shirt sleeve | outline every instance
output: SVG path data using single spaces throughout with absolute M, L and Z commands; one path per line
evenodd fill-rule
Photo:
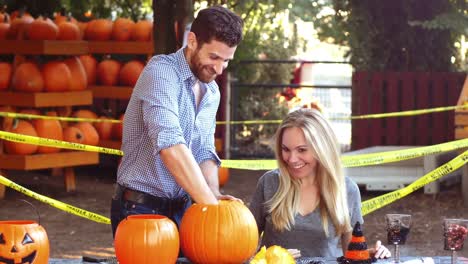
M 147 130 L 155 148 L 155 155 L 159 153 L 162 149 L 168 148 L 178 144 L 187 144 L 183 136 L 182 129 L 180 123 L 178 98 L 182 85 L 174 68 L 170 65 L 164 65 L 164 63 L 159 63 L 146 68 L 140 76 L 139 84 L 139 99 L 143 102 L 141 111 L 143 112 L 144 125 L 148 127 Z
M 346 181 L 349 212 L 350 214 L 350 219 L 351 223 L 350 223 L 352 227 L 354 226 L 356 222 L 360 222 L 362 225 L 364 222 L 361 210 L 361 197 L 359 189 L 356 183 L 349 178 L 350 177 L 345 177 Z
M 250 203 L 249 208 L 253 215 L 257 223 L 259 234 L 264 230 L 267 212 L 265 204 L 265 180 L 266 174 L 263 174 L 258 181 L 256 189 L 253 195 Z

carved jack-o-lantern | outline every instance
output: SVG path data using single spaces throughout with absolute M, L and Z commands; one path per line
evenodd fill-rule
M 13 221 L 0 221 L 0 263 L 13 264 L 27 263 L 30 264 L 47 264 L 49 259 L 49 243 L 47 235 L 43 227 L 34 221 L 24 220 L 15 220 Z

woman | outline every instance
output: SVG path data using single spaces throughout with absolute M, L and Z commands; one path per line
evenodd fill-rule
M 357 221 L 363 223 L 361 212 L 361 199 L 358 187 L 351 179 L 343 175 L 337 138 L 327 120 L 316 110 L 303 108 L 289 113 L 278 129 L 276 135 L 275 153 L 278 164 L 278 169 L 267 172 L 259 180 L 256 191 L 251 201 L 250 208 L 258 224 L 259 232 L 263 232 L 262 245 L 279 245 L 290 250 L 295 257 L 303 256 L 310 257 L 338 257 L 343 255 L 351 238 L 352 228 Z M 390 257 L 390 252 L 378 241 L 375 248 L 369 250 L 378 258 Z

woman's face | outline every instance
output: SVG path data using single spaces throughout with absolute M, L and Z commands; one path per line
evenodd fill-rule
M 292 177 L 299 179 L 304 179 L 308 177 L 314 177 L 316 172 L 317 162 L 314 156 L 313 151 L 307 143 L 303 132 L 301 128 L 295 127 L 287 128 L 283 131 L 282 140 L 282 158 L 287 165 L 287 168 Z

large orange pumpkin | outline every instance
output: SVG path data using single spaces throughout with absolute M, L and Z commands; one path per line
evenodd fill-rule
M 258 243 L 259 236 L 256 222 L 252 214 L 247 207 L 238 201 L 231 201 L 223 200 L 217 205 L 194 204 L 185 212 L 180 225 L 180 231 L 181 248 L 185 256 L 193 263 L 244 263 L 255 253 Z
M 60 40 L 79 40 L 83 37 L 77 23 L 75 23 L 68 21 L 63 21 L 58 24 L 58 34 L 57 39 Z
M 0 221 L 0 263 L 18 263 L 41 264 L 47 264 L 49 260 L 50 247 L 48 238 L 45 229 L 36 222 L 27 220 L 13 220 L 9 221 Z
M 121 85 L 126 86 L 134 87 L 142 71 L 143 71 L 144 65 L 141 61 L 135 60 L 131 60 L 123 65 L 119 73 L 119 82 Z
M 44 88 L 46 92 L 59 92 L 66 91 L 70 89 L 72 75 L 70 70 L 66 64 L 62 61 L 50 61 L 43 65 L 42 70 L 42 75 L 44 79 Z
M 2 90 L 6 90 L 9 88 L 12 76 L 12 64 L 8 62 L 0 62 L 0 91 Z
M 41 72 L 39 68 L 36 63 L 30 62 L 26 62 L 21 64 L 15 69 L 13 74 L 11 83 L 13 90 L 25 92 L 40 92 L 44 90 L 44 80 L 42 76 Z
M 26 155 L 33 154 L 37 151 L 38 147 L 37 145 L 16 142 L 4 140 L 4 146 L 6 153 L 11 154 Z M 24 135 L 35 136 L 37 137 L 37 133 L 35 129 L 31 123 L 27 121 L 23 120 L 15 119 L 13 122 L 12 127 L 5 129 L 8 132 L 20 134 Z
M 132 215 L 121 221 L 117 228 L 114 243 L 116 256 L 120 264 L 132 264 L 136 263 L 141 264 L 168 263 L 176 263 L 179 252 L 179 234 L 176 226 L 173 221 L 166 217 L 161 215 Z
M 68 67 L 70 71 L 71 75 L 69 90 L 74 91 L 78 91 L 85 90 L 87 87 L 87 77 L 86 72 L 81 62 L 78 57 L 74 56 L 71 57 L 66 59 L 65 58 L 64 62 Z

